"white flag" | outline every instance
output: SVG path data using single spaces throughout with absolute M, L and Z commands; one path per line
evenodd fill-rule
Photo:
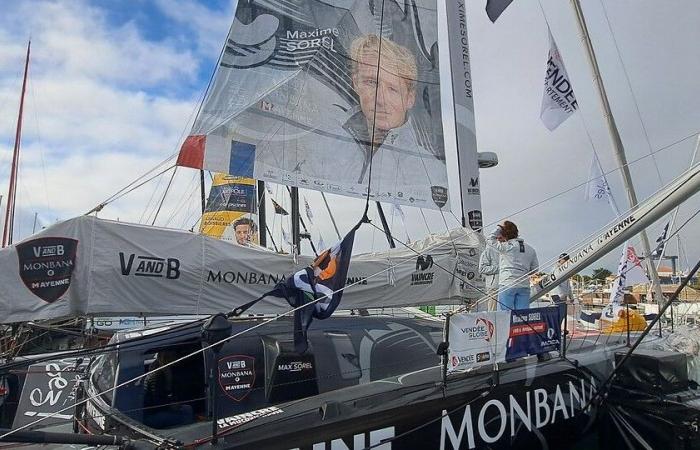
M 627 246 L 627 264 L 625 280 L 626 286 L 632 286 L 636 284 L 648 284 L 649 280 L 643 267 L 641 261 L 637 255 L 633 246 Z
M 626 243 L 618 266 L 617 278 L 615 280 L 612 287 L 610 297 L 610 302 L 604 310 L 605 318 L 617 320 L 617 312 L 623 303 L 625 287 L 640 283 L 648 283 L 649 281 L 634 248 Z
M 291 238 L 288 232 L 283 227 L 281 228 L 283 239 L 284 241 L 290 245 L 293 245 Z
M 305 196 L 304 195 L 305 212 L 308 219 L 311 224 L 313 224 L 313 214 L 311 210 L 310 206 Z
M 620 214 L 613 196 L 609 185 L 598 160 L 594 153 L 590 169 L 589 178 L 586 188 L 585 195 L 585 200 L 606 200 L 613 210 L 613 211 L 618 217 Z
M 550 31 L 549 30 L 550 47 L 547 64 L 541 112 L 541 119 L 547 128 L 551 131 L 555 129 L 577 110 L 577 102 L 573 90 L 572 85 L 565 68 L 560 54 Z

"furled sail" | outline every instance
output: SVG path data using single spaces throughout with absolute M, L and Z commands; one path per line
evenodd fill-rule
M 308 265 L 313 258 L 278 254 L 257 248 L 236 245 L 203 235 L 184 231 L 150 227 L 83 216 L 56 224 L 17 244 L 0 250 L 0 307 L 3 323 L 82 315 L 140 315 L 206 314 L 229 311 L 267 292 L 285 276 Z M 479 242 L 476 233 L 460 228 L 443 235 L 432 235 L 405 248 L 379 253 L 354 255 L 351 263 L 342 307 L 346 309 L 455 303 L 480 297 L 477 276 Z M 279 313 L 290 309 L 286 302 L 267 297 L 249 311 L 255 313 Z
M 218 173 L 214 176 L 205 211 L 200 224 L 200 232 L 206 235 L 242 245 L 259 244 L 259 228 L 257 218 L 257 207 L 256 184 L 255 179 L 239 177 Z
M 181 149 L 178 160 L 180 165 L 357 197 L 365 197 L 371 177 L 371 193 L 377 200 L 434 209 L 449 208 L 447 176 L 440 99 L 440 78 L 438 61 L 436 0 L 386 0 L 381 2 L 322 0 L 240 0 L 214 82 L 190 133 Z

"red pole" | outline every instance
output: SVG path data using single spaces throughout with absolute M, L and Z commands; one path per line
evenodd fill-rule
M 12 243 L 12 237 L 15 206 L 16 188 L 16 184 L 21 136 L 23 111 L 27 79 L 30 54 L 31 41 L 29 41 L 27 49 L 23 81 L 20 102 L 17 124 L 12 163 L 5 219 L 2 243 L 2 248 Z

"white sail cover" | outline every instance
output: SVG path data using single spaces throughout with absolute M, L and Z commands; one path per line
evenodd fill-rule
M 441 112 L 437 33 L 437 0 L 384 0 L 380 2 L 363 0 L 240 0 L 213 83 L 191 132 L 182 146 L 178 160 L 178 165 L 203 169 L 345 195 L 364 198 L 369 184 L 372 196 L 381 201 L 435 209 L 449 209 L 447 176 Z
M 83 216 L 54 225 L 13 246 L 0 250 L 0 307 L 3 323 L 82 315 L 152 315 L 207 314 L 229 311 L 267 292 L 279 281 L 310 263 L 312 258 L 300 256 L 296 264 L 292 256 L 241 246 L 190 232 L 109 221 L 89 216 Z M 348 286 L 340 308 L 346 309 L 459 303 L 465 300 L 478 298 L 482 289 L 478 277 L 479 240 L 476 234 L 464 229 L 457 229 L 443 235 L 432 235 L 403 249 L 353 256 L 348 277 Z M 289 310 L 287 301 L 267 297 L 251 309 L 250 313 L 279 313 Z

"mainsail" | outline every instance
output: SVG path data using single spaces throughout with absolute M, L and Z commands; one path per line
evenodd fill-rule
M 381 2 L 314 0 L 299 1 L 279 0 L 254 1 L 241 0 L 211 89 L 177 159 L 180 165 L 363 198 L 370 183 L 370 194 L 377 200 L 435 209 L 449 209 L 448 188 L 440 97 L 440 76 L 438 62 L 436 0 L 386 0 Z
M 312 263 L 312 257 L 283 255 L 256 248 L 241 246 L 190 232 L 109 221 L 90 216 L 82 216 L 52 226 L 14 246 L 0 250 L 0 307 L 3 323 L 85 315 L 130 315 L 211 314 L 231 310 L 262 295 L 285 277 Z M 349 269 L 343 305 L 346 309 L 457 303 L 481 296 L 476 271 L 478 266 L 479 242 L 475 233 L 461 228 L 442 235 L 432 235 L 405 248 L 379 253 L 354 255 Z M 251 313 L 280 313 L 290 310 L 287 302 L 267 297 L 251 309 Z

